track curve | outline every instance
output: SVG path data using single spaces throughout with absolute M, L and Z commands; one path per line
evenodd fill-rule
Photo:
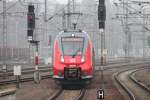
M 130 74 L 131 75 L 134 71 L 135 73 L 135 69 L 130 70 L 132 69 L 128 70 L 127 70 L 117 73 L 115 76 L 115 78 L 118 83 L 119 85 L 120 83 L 120 85 L 126 92 L 130 98 L 130 100 L 150 100 L 150 96 L 149 92 L 147 92 L 144 88 L 139 85 L 137 85 L 139 84 L 134 82 L 136 81 L 131 80 Z

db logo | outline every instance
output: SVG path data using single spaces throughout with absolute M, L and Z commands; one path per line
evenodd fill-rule
M 71 64 L 72 63 L 75 63 L 76 61 L 76 59 L 70 59 Z
M 97 91 L 97 98 L 100 100 L 104 100 L 104 90 L 100 89 Z

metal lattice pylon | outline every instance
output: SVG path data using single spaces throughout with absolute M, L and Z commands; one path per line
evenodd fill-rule
M 4 53 L 3 57 L 4 55 L 3 59 L 4 65 L 6 63 L 7 55 L 7 21 L 6 8 L 6 0 L 3 0 L 3 55 Z

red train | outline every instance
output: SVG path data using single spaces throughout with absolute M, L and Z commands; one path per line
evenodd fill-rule
M 59 34 L 56 38 L 54 42 L 53 57 L 53 77 L 56 82 L 57 83 L 62 85 L 69 84 L 81 84 L 90 83 L 90 82 L 93 77 L 94 66 L 95 58 L 93 46 L 91 41 L 87 33 L 84 32 L 80 30 L 78 31 L 64 31 Z

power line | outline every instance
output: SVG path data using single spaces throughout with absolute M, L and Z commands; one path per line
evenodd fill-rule
M 19 0 L 17 1 L 13 4 L 11 5 L 7 8 L 6 7 L 6 11 L 7 11 L 13 7 L 17 4 Z M 0 13 L 0 15 L 4 13 L 4 11 Z
M 46 18 L 46 22 L 47 22 L 52 19 L 61 12 L 67 7 L 68 7 L 68 6 L 71 2 L 67 4 L 64 6 L 64 7 L 57 11 L 57 12 L 47 19 Z
M 132 37 L 131 33 L 134 31 L 131 29 L 134 29 L 129 27 L 135 25 L 140 25 L 142 26 L 142 30 L 139 32 L 143 32 L 143 57 L 145 56 L 145 51 L 146 47 L 145 38 L 146 34 L 145 33 L 145 28 L 148 32 L 148 26 L 147 28 L 145 24 L 146 20 L 144 19 L 148 18 L 145 16 L 148 16 L 145 11 L 145 6 L 149 5 L 150 3 L 150 2 L 136 1 L 138 0 L 134 1 L 122 0 L 124 1 L 120 1 L 121 3 L 116 4 L 118 5 L 114 4 L 117 6 L 119 6 L 123 8 L 123 14 L 116 14 L 117 17 L 122 19 L 123 23 L 122 21 L 124 31 L 126 36 L 126 45 L 125 52 L 127 57 L 129 57 L 131 49 L 132 49 Z M 136 21 L 132 20 L 132 22 L 133 23 L 129 24 L 129 21 L 131 21 L 131 19 L 135 18 L 133 19 L 138 18 L 137 19 Z M 139 20 L 139 17 L 141 22 L 142 22 L 141 24 L 137 24 L 137 20 Z M 135 8 L 135 5 L 137 5 L 139 6 Z M 121 6 L 119 5 L 123 5 L 123 7 Z

